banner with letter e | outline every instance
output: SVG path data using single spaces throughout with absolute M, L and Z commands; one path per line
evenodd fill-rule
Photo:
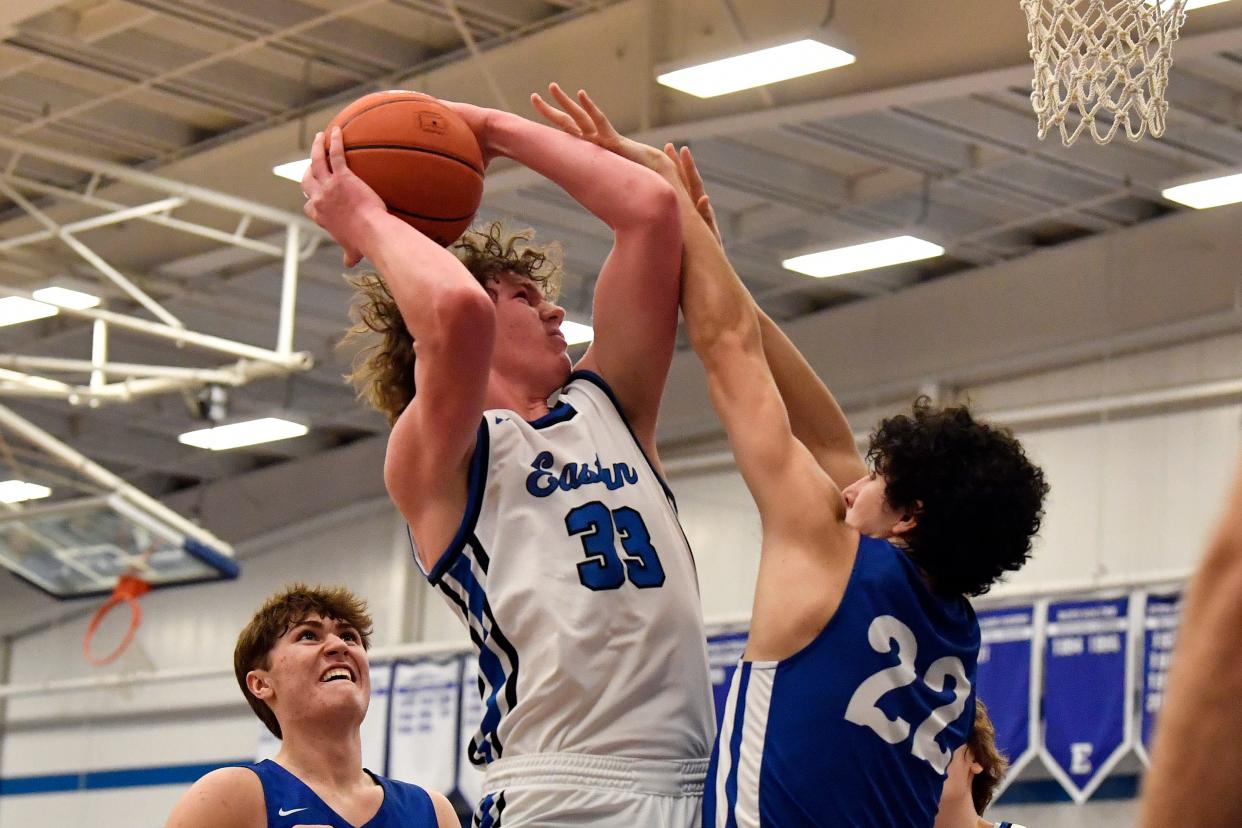
M 392 681 L 389 723 L 388 777 L 413 783 L 435 790 L 448 791 L 452 789 L 455 777 L 454 746 L 457 733 L 457 710 L 460 675 L 457 658 L 444 661 L 423 661 L 397 664 Z
M 977 614 L 981 635 L 981 646 L 978 658 L 976 685 L 979 698 L 985 703 L 995 728 L 997 746 L 1010 762 L 1008 775 L 995 794 L 999 796 L 1006 786 L 1037 753 L 1037 731 L 1033 726 L 1031 711 L 1038 709 L 1038 694 L 1032 701 L 1032 691 L 1039 689 L 1033 675 L 1035 667 L 1037 607 L 1025 605 L 984 611 Z
M 1155 725 L 1163 700 L 1167 677 L 1181 613 L 1182 593 L 1175 592 L 1168 594 L 1147 594 L 1144 613 L 1142 689 L 1139 718 L 1140 722 L 1139 737 L 1135 750 L 1145 764 L 1150 765 L 1150 751 Z
M 1041 753 L 1052 774 L 1078 804 L 1086 801 L 1133 743 L 1132 693 L 1130 687 L 1134 637 L 1131 625 L 1132 597 L 1109 598 L 1050 603 L 1047 610 L 1043 697 L 1044 738 Z

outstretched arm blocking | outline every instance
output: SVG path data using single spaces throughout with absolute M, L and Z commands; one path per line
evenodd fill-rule
M 865 475 L 866 467 L 856 447 L 850 426 L 834 397 L 803 356 L 780 328 L 756 305 L 762 333 L 764 353 L 787 410 L 794 434 L 809 449 L 816 460 L 838 486 L 843 487 Z M 678 159 L 686 190 L 699 215 L 719 242 L 723 244 L 715 213 L 692 155 L 688 149 L 683 149 Z M 754 303 L 748 292 L 747 299 Z

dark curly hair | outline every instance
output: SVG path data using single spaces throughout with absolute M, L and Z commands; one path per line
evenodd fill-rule
M 886 499 L 893 508 L 916 515 L 916 525 L 901 536 L 913 561 L 927 574 L 934 590 L 941 594 L 977 596 L 986 593 L 1005 572 L 1018 570 L 1029 558 L 1031 543 L 1043 520 L 1043 500 L 1049 489 L 1041 469 L 1029 461 L 1022 446 L 1009 431 L 975 420 L 966 407 L 935 408 L 926 396 L 916 399 L 911 413 L 885 418 L 871 437 L 867 459 L 886 482 Z
M 415 396 L 413 339 L 388 286 L 377 272 L 365 272 L 345 279 L 357 290 L 360 297 L 351 310 L 352 325 L 341 342 L 342 347 L 364 343 L 354 356 L 351 373 L 344 378 L 356 388 L 358 397 L 383 414 L 391 426 Z M 548 301 L 556 299 L 563 276 L 561 248 L 557 243 L 540 246 L 531 244 L 535 232 L 528 229 L 506 235 L 502 222 L 494 221 L 485 227 L 468 230 L 451 248 L 467 269 L 485 287 L 506 271 L 530 278 L 538 284 Z

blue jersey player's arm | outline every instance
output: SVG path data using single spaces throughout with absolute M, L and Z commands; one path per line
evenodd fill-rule
M 857 448 L 849 423 L 835 398 L 798 349 L 774 321 L 756 305 L 762 333 L 764 353 L 788 412 L 793 433 L 810 451 L 820 465 L 839 487 L 847 486 L 866 474 L 866 466 Z M 684 152 L 680 158 L 685 187 L 699 214 L 721 242 L 721 237 L 714 211 L 690 152 Z
M 682 190 L 684 251 L 682 306 L 692 347 L 705 366 L 712 403 L 724 426 L 738 467 L 759 510 L 762 526 L 762 549 L 746 657 L 754 660 L 778 660 L 791 656 L 813 640 L 837 609 L 849 580 L 859 535 L 845 525 L 845 505 L 840 488 L 795 435 L 786 407 L 766 356 L 758 311 L 708 226 L 698 218 L 688 192 Z
M 1152 765 L 1146 779 L 1140 825 L 1149 828 L 1178 825 L 1224 828 L 1237 825 L 1242 809 L 1242 742 L 1242 705 L 1237 701 L 1242 694 L 1242 539 L 1242 462 L 1240 458 L 1233 489 L 1213 540 L 1189 586 L 1152 753 Z
M 577 135 L 657 171 L 674 185 L 681 218 L 683 252 L 681 306 L 693 346 L 706 367 L 713 404 L 725 427 L 739 468 L 762 516 L 763 546 L 748 648 L 750 658 L 777 659 L 794 653 L 814 638 L 836 609 L 848 581 L 858 536 L 844 524 L 845 505 L 839 488 L 794 435 L 786 409 L 765 357 L 759 319 L 753 302 L 688 193 L 682 164 L 677 158 L 620 136 L 583 92 L 575 102 L 553 88 L 562 113 L 535 97 L 534 103 L 543 116 L 569 134 Z

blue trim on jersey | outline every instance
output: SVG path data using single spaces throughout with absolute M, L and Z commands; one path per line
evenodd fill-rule
M 592 371 L 581 369 L 572 372 L 566 385 L 577 379 L 585 379 L 600 388 L 612 403 L 619 416 L 650 469 L 664 491 L 675 511 L 677 507 L 675 497 L 664 479 L 658 472 L 632 428 L 616 395 L 603 377 Z
M 740 675 L 737 679 L 738 686 L 729 749 L 731 763 L 726 782 L 727 817 L 726 828 L 737 828 L 736 809 L 740 750 L 744 728 L 747 692 L 752 666 L 752 662 L 742 662 L 739 667 Z
M 578 411 L 567 402 L 562 401 L 552 408 L 545 414 L 535 420 L 527 421 L 530 426 L 538 430 L 571 420 L 578 415 Z
M 499 699 L 502 687 L 507 708 L 511 710 L 517 705 L 517 677 L 519 673 L 519 658 L 516 649 L 503 633 L 493 614 L 483 586 L 474 574 L 471 556 L 460 554 L 450 568 L 442 574 L 437 586 L 462 613 L 475 649 L 480 684 L 485 710 L 478 732 L 470 744 L 471 761 L 475 764 L 486 764 L 503 755 L 503 745 L 497 733 L 502 716 Z M 486 556 L 476 538 L 472 534 L 466 541 L 485 572 Z M 466 601 L 450 586 L 455 583 L 466 596 Z M 506 657 L 510 668 L 507 672 L 500 653 Z
M 428 579 L 433 585 L 437 584 L 444 572 L 460 558 L 468 538 L 474 531 L 482 505 L 487 473 L 487 462 L 489 455 L 489 433 L 485 417 L 477 429 L 476 444 L 469 466 L 468 481 L 467 505 L 458 529 L 452 540 L 428 575 Z

